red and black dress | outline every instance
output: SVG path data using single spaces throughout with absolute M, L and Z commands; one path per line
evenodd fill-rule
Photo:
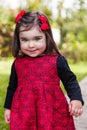
M 75 76 L 69 69 L 67 70 L 68 65 L 64 57 L 56 55 L 47 55 L 43 56 L 34 58 L 27 57 L 17 58 L 16 59 L 13 66 L 15 75 L 11 75 L 8 89 L 4 108 L 11 108 L 10 129 L 11 130 L 75 130 L 75 128 L 72 115 L 70 116 L 68 108 L 68 104 L 64 95 L 64 94 L 61 89 L 60 84 L 60 79 L 62 80 L 69 97 L 70 97 L 70 100 L 80 100 L 83 102 L 80 89 L 79 87 Z M 61 66 L 59 66 L 59 64 L 58 60 L 60 60 L 61 64 Z M 12 88 L 12 84 L 14 86 L 15 83 L 16 87 Z M 12 97 L 10 100 L 8 98 Z M 62 72 L 64 73 L 62 75 L 61 71 Z M 73 97 L 73 93 L 74 91 L 74 95 Z M 66 66 L 67 64 L 67 67 L 63 67 Z M 13 80 L 13 81 L 10 80 L 14 79 Z M 78 97 L 77 95 L 78 92 Z

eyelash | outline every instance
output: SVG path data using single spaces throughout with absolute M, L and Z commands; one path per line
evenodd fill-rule
M 21 39 L 21 41 L 26 42 L 28 41 L 25 39 Z
M 35 40 L 40 40 L 42 38 L 35 38 Z
M 33 39 L 36 41 L 37 41 L 41 39 L 42 38 L 37 37 Z M 21 39 L 21 41 L 25 42 L 29 41 L 26 39 Z

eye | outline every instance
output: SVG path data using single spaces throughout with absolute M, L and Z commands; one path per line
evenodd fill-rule
M 21 41 L 25 42 L 29 41 L 25 38 L 20 38 Z
M 35 37 L 35 39 L 36 41 L 41 40 L 41 37 Z

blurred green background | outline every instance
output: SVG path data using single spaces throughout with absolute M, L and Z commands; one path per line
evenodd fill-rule
M 43 11 L 47 16 L 49 20 L 52 27 L 53 35 L 57 45 L 60 51 L 67 59 L 73 72 L 75 73 L 79 82 L 86 76 L 87 76 L 87 1 L 85 0 L 69 0 L 71 1 L 65 0 L 24 0 L 15 0 L 14 2 L 9 0 L 0 0 L 0 130 L 9 130 L 9 126 L 4 123 L 4 117 L 3 119 L 4 114 L 4 110 L 3 106 L 5 98 L 6 91 L 8 83 L 11 65 L 14 59 L 13 58 L 11 52 L 11 46 L 13 35 L 15 24 L 14 25 L 14 20 L 19 11 L 23 9 L 28 11 L 32 10 L 36 10 Z M 13 5 L 10 4 L 13 2 Z

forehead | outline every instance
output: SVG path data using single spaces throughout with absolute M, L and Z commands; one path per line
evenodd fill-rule
M 37 36 L 40 35 L 44 35 L 44 34 L 38 25 L 35 25 L 30 28 L 22 26 L 21 26 L 19 31 L 19 35 L 21 35 L 28 36 L 26 35 L 35 36 L 33 35 Z

